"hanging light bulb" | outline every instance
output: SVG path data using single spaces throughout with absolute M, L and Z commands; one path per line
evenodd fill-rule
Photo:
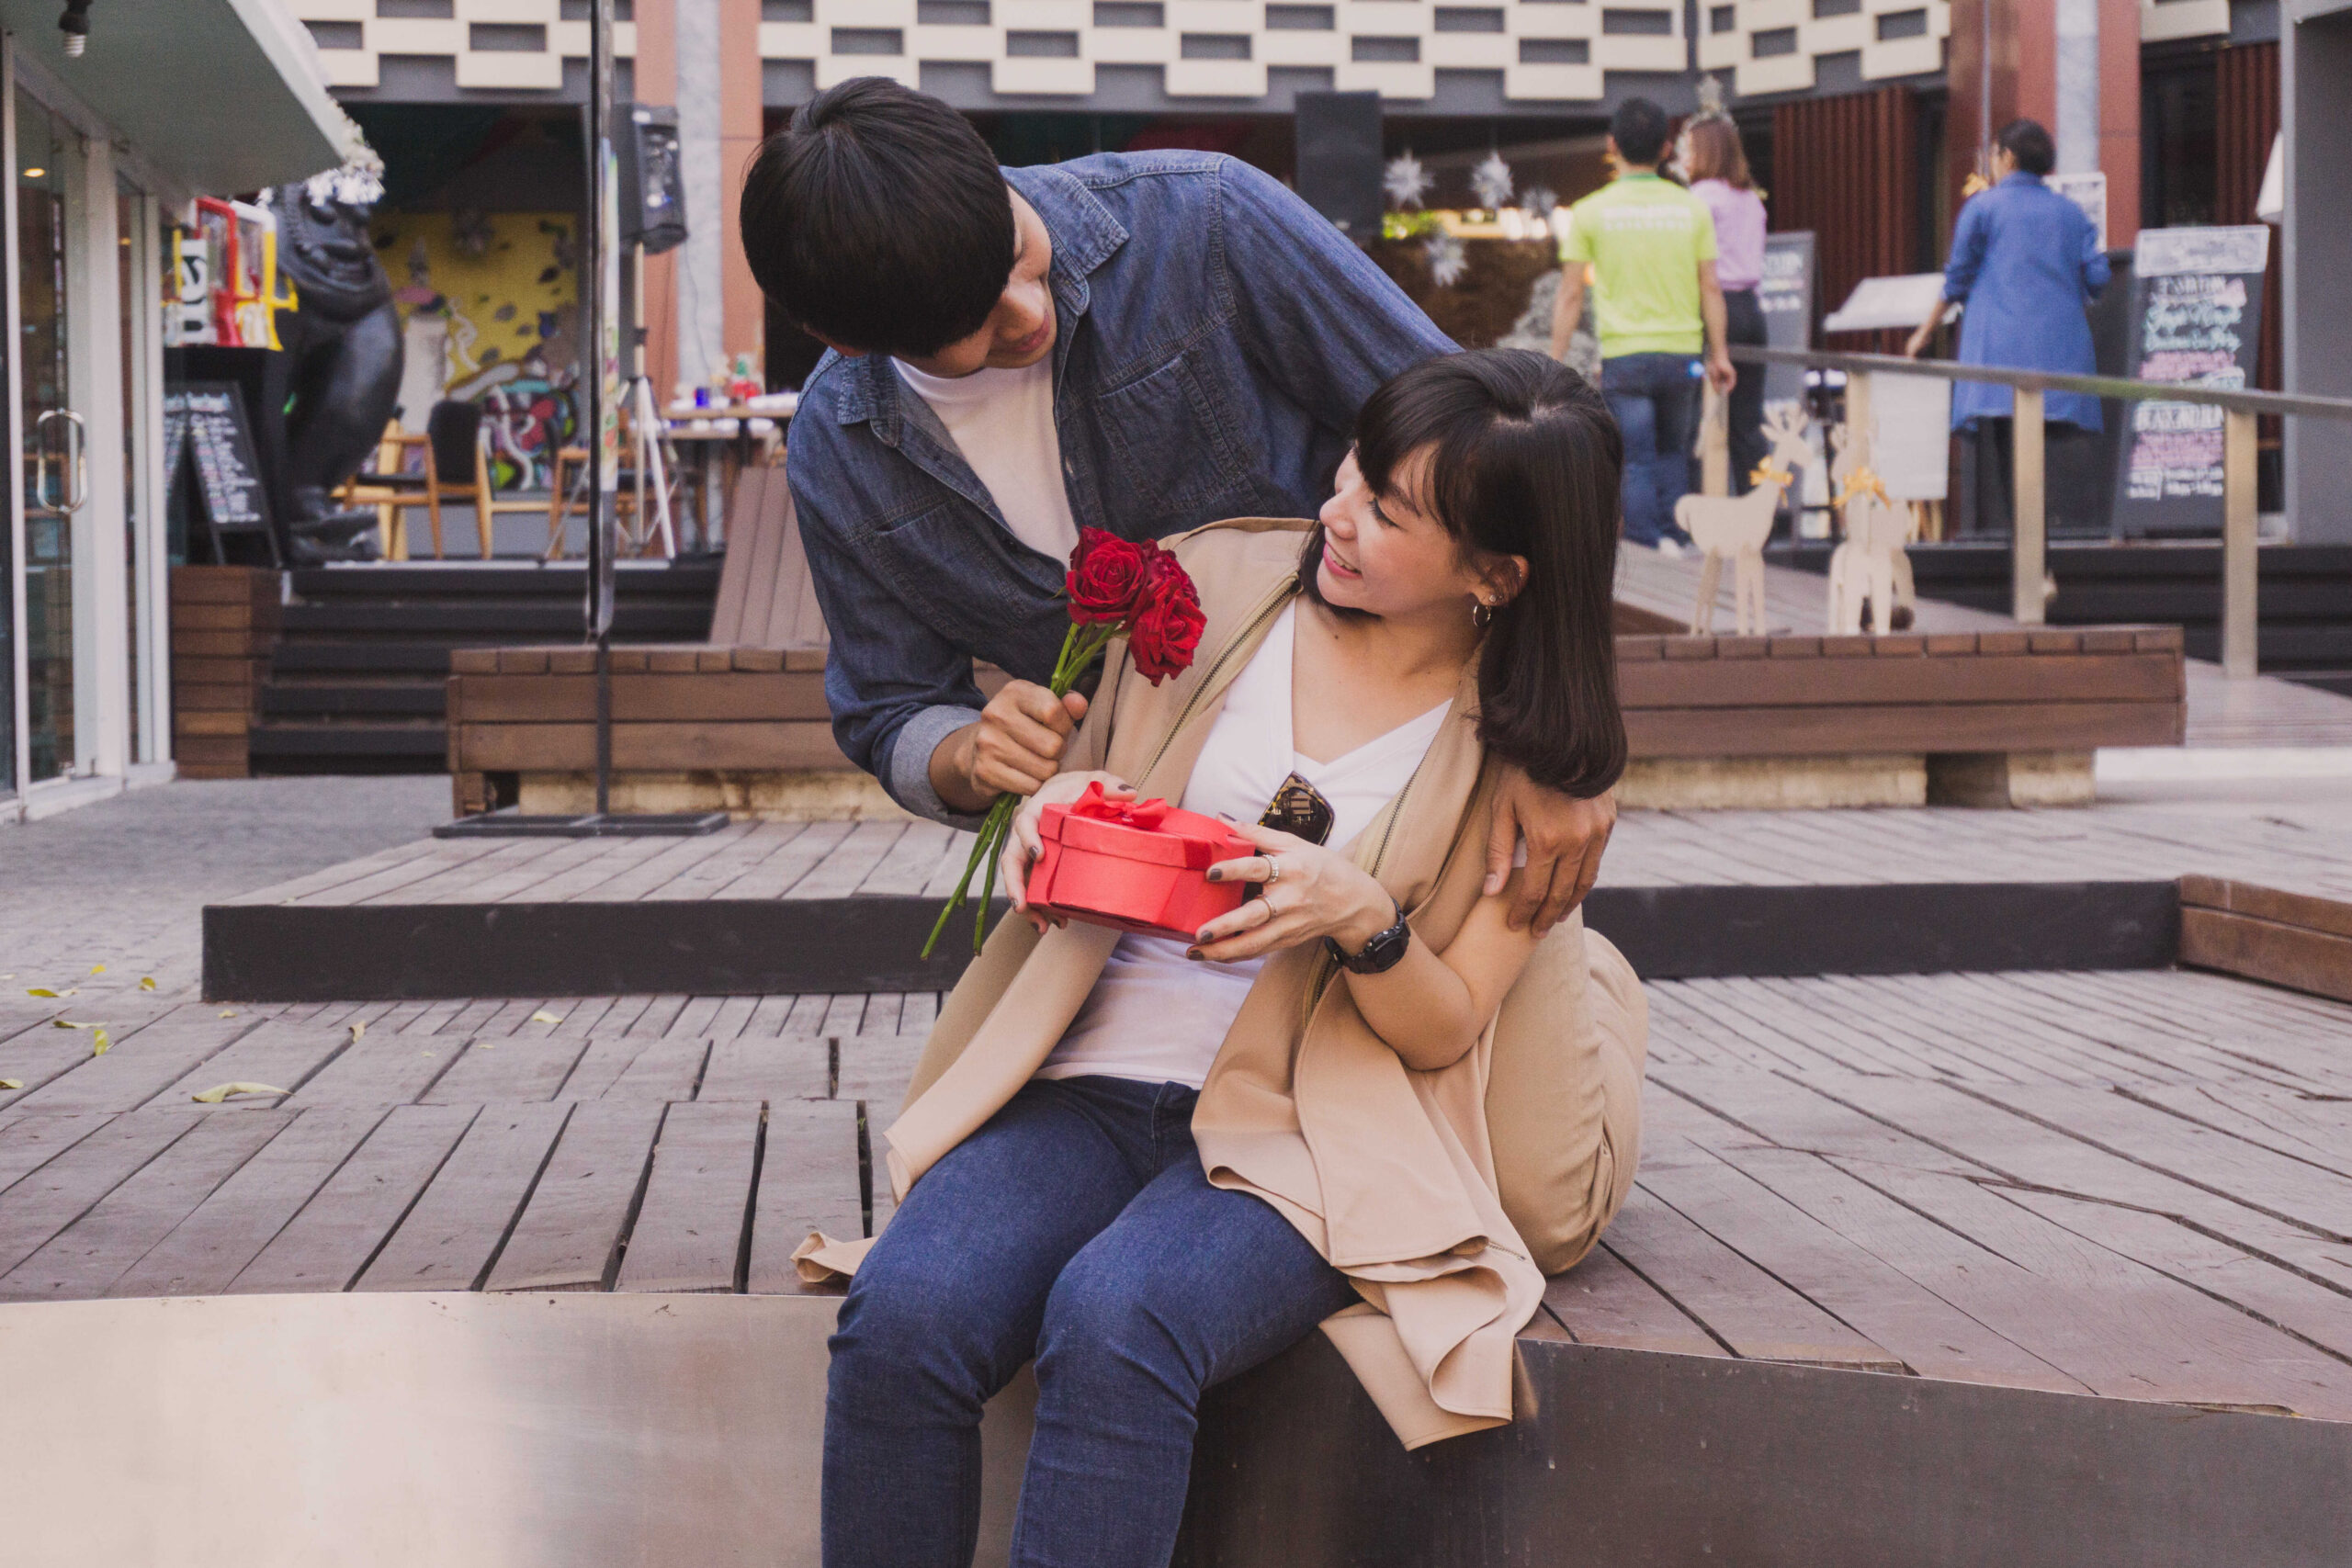
M 88 11 L 94 0 L 66 0 L 65 8 L 58 21 L 63 53 L 70 58 L 78 58 L 85 52 L 88 39 Z

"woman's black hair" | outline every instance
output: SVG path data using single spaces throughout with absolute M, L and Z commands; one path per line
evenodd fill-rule
M 1529 571 L 1521 592 L 1496 612 L 1479 659 L 1480 741 L 1492 754 L 1519 764 L 1535 782 L 1583 798 L 1598 795 L 1616 783 L 1627 761 L 1627 742 L 1614 680 L 1612 592 L 1620 520 L 1621 435 L 1598 390 L 1579 374 L 1544 355 L 1493 347 L 1425 360 L 1387 381 L 1365 402 L 1355 422 L 1355 460 L 1374 494 L 1399 496 L 1399 476 L 1409 456 L 1425 448 L 1430 453 L 1419 494 L 1399 497 L 1440 523 L 1464 550 L 1525 558 Z M 1312 533 L 1300 566 L 1303 587 L 1318 604 L 1323 529 Z
M 939 99 L 883 77 L 863 77 L 838 84 L 800 105 L 786 128 L 762 144 L 746 173 L 740 201 L 741 231 L 751 270 L 763 290 L 790 320 L 808 332 L 860 350 L 922 359 L 982 329 L 1004 289 L 1015 257 L 1016 234 L 1008 186 L 990 150 L 967 119 Z
M 1996 138 L 1997 144 L 2010 153 L 2022 172 L 2039 176 L 2050 174 L 2055 165 L 2055 147 L 2051 134 L 2041 123 L 2029 118 L 2020 118 L 2003 127 Z

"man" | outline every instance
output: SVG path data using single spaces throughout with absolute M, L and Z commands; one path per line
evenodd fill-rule
M 1674 505 L 1687 491 L 1701 370 L 1720 394 L 1728 392 L 1736 378 L 1725 349 L 1725 305 L 1716 274 L 1716 243 L 1712 217 L 1702 199 L 1657 175 L 1672 130 L 1664 110 L 1647 99 L 1629 98 L 1612 116 L 1606 151 L 1619 171 L 1611 183 L 1573 205 L 1562 252 L 1564 269 L 1554 317 L 1552 352 L 1564 358 L 1583 309 L 1586 267 L 1591 267 L 1603 392 L 1623 435 L 1623 506 L 1626 541 L 1678 556 L 1690 541 L 1674 521 Z
M 1080 525 L 1141 540 L 1235 515 L 1312 516 L 1325 497 L 1358 405 L 1380 384 L 1412 363 L 1454 347 L 1351 242 L 1272 179 L 1227 157 L 1197 153 L 1101 154 L 1057 165 L 1001 170 L 969 122 L 940 101 L 885 79 L 864 77 L 818 94 L 754 157 L 741 194 L 741 226 L 752 271 L 781 310 L 831 350 L 805 382 L 786 460 L 798 523 L 831 640 L 826 691 L 842 749 L 911 812 L 967 827 L 1001 792 L 1031 793 L 1051 774 L 1086 702 L 1045 690 L 1066 628 L 1061 578 Z M 1613 795 L 1575 801 L 1515 777 L 1488 851 L 1491 886 L 1500 887 L 1521 834 L 1529 859 L 1513 917 L 1548 927 L 1589 889 L 1615 815 Z M 1014 677 L 984 705 L 972 673 L 977 657 Z

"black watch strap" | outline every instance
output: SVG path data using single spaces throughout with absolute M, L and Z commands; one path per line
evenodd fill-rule
M 1384 973 L 1400 962 L 1409 947 L 1410 929 L 1400 908 L 1394 923 L 1370 939 L 1360 952 L 1352 955 L 1346 953 L 1329 937 L 1324 938 L 1327 948 L 1337 964 L 1349 973 L 1364 975 Z

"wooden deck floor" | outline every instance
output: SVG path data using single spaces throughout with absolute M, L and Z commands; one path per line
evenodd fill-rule
M 1600 1252 L 1554 1283 L 1533 1335 L 1590 1343 L 2352 1420 L 2352 1009 L 2208 976 L 2154 972 L 1657 983 L 1641 1182 Z M 874 1223 L 868 1138 L 893 1117 L 935 997 L 883 996 L 567 998 L 258 1009 L 183 1004 L 116 1027 L 110 1050 L 93 1057 L 87 1031 L 53 1028 L 55 1003 L 11 1002 L 0 1014 L 0 1300 L 359 1290 L 797 1292 L 786 1256 L 812 1226 L 853 1235 Z M 189 1095 L 233 1080 L 290 1090 L 207 1108 Z
M 1600 885 L 1608 887 L 2165 880 L 2198 872 L 2341 898 L 2352 897 L 2352 801 L 2229 812 L 2131 806 L 2038 812 L 1928 808 L 1876 810 L 1628 813 L 1620 820 L 1605 860 Z M 397 905 L 838 898 L 857 895 L 915 895 L 944 898 L 961 874 L 972 839 L 932 823 L 741 823 L 696 840 L 422 840 L 230 900 L 231 905 Z

